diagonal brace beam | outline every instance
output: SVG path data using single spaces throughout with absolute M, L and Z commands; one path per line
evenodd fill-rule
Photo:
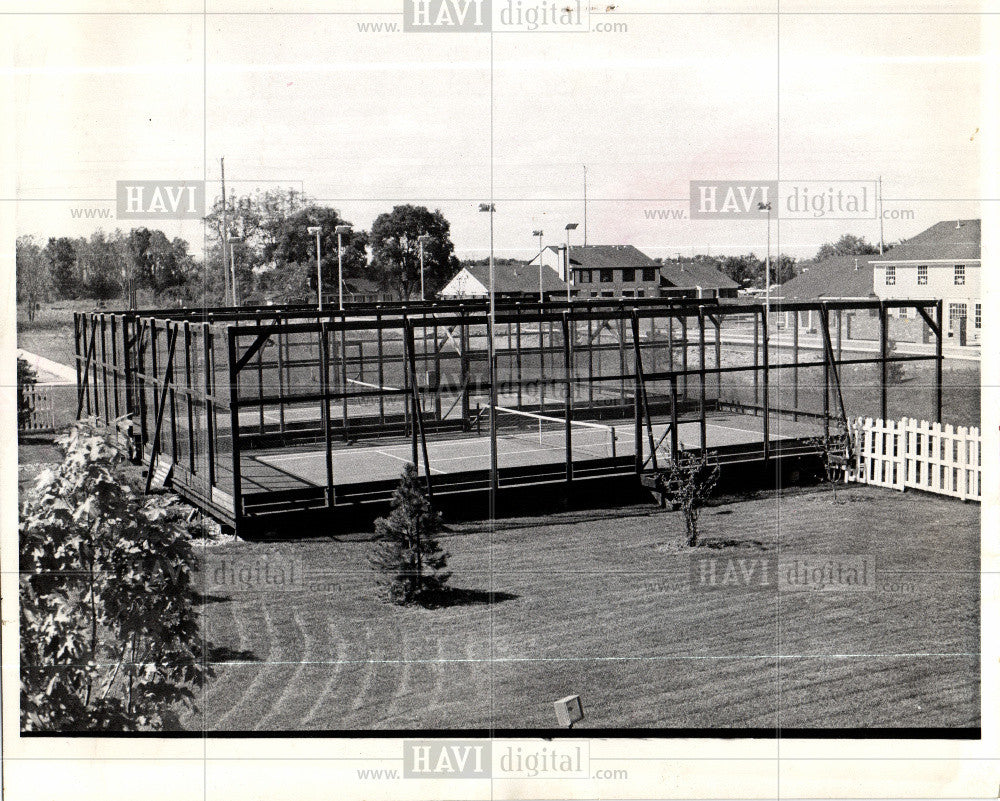
M 176 325 L 170 332 L 167 363 L 164 372 L 164 378 L 159 400 L 149 463 L 146 480 L 145 491 L 150 492 L 154 475 L 154 468 L 158 456 L 162 425 L 167 396 L 173 377 L 173 363 L 178 332 L 178 328 Z
M 235 372 L 240 372 L 245 366 L 257 353 L 264 345 L 277 328 L 277 326 L 273 324 L 264 328 L 254 341 L 239 358 L 235 366 Z

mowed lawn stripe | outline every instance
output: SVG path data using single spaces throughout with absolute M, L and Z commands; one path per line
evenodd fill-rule
M 224 729 L 231 715 L 243 701 L 248 688 L 260 671 L 260 662 L 271 658 L 273 643 L 270 632 L 264 621 L 264 611 L 261 599 L 256 593 L 245 593 L 228 601 L 239 632 L 238 651 L 251 651 L 254 660 L 240 662 L 228 666 L 222 675 L 210 681 L 210 686 L 220 687 L 220 692 L 211 694 L 205 717 L 206 727 L 210 729 Z
M 978 675 L 978 661 L 967 657 L 904 657 L 884 656 L 850 660 L 818 659 L 782 660 L 782 696 L 781 713 L 783 726 L 937 726 L 944 715 L 950 726 L 979 725 L 979 716 L 967 699 L 976 692 L 977 683 L 972 679 L 954 681 L 951 675 Z
M 689 579 L 692 550 L 682 546 L 683 525 L 679 515 L 664 511 L 569 513 L 516 521 L 454 524 L 443 538 L 451 556 L 452 585 L 466 591 L 454 604 L 436 608 L 396 607 L 384 602 L 368 562 L 371 542 L 321 540 L 231 545 L 234 554 L 301 559 L 314 575 L 336 580 L 338 591 L 285 593 L 281 602 L 298 615 L 318 661 L 340 662 L 335 673 L 294 669 L 309 653 L 300 636 L 273 635 L 286 672 L 257 685 L 252 693 L 286 694 L 270 725 L 293 728 L 441 728 L 553 726 L 552 700 L 580 692 L 588 715 L 581 726 L 634 727 L 733 727 L 791 725 L 964 725 L 979 718 L 975 658 L 914 656 L 923 653 L 978 653 L 979 506 L 945 499 L 855 486 L 838 493 L 844 502 L 833 506 L 828 491 L 800 490 L 768 494 L 707 509 L 702 515 L 704 547 L 692 551 L 697 557 L 754 559 L 779 553 L 870 555 L 878 567 L 924 574 L 914 592 L 780 592 L 746 589 L 694 590 Z M 266 659 L 267 640 L 247 598 L 233 596 L 237 619 L 249 605 L 251 650 Z M 243 703 L 222 721 L 231 728 L 252 728 L 268 708 L 261 703 Z M 220 691 L 218 698 L 237 704 L 251 676 L 228 671 L 212 681 L 243 684 Z M 320 636 L 334 637 L 326 624 L 334 624 L 343 645 L 321 645 Z M 273 625 L 295 629 L 290 610 Z
M 273 688 L 274 700 L 270 710 L 262 717 L 257 727 L 261 729 L 287 728 L 290 722 L 302 721 L 308 713 L 310 696 L 316 686 L 322 681 L 324 673 L 330 671 L 329 656 L 316 648 L 316 638 L 310 635 L 299 611 L 293 607 L 290 618 L 295 629 L 297 638 L 302 641 L 302 661 L 297 667 L 287 666 L 285 674 L 288 678 L 283 687 L 279 685 Z
M 303 719 L 303 725 L 311 727 L 314 720 L 325 718 L 328 711 L 327 704 L 332 693 L 337 686 L 341 676 L 345 649 L 345 644 L 334 622 L 330 620 L 326 626 L 328 647 L 333 661 L 328 670 L 320 691 L 312 702 Z M 307 689 L 315 692 L 315 687 Z

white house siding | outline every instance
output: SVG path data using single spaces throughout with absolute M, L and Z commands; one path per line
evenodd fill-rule
M 439 293 L 441 297 L 448 298 L 479 297 L 484 297 L 488 295 L 488 289 L 466 269 L 462 269 Z
M 874 290 L 879 299 L 894 300 L 902 299 L 919 300 L 931 300 L 944 299 L 944 320 L 947 337 L 958 338 L 959 318 L 964 315 L 967 319 L 967 342 L 971 344 L 980 342 L 981 326 L 980 259 L 963 261 L 874 262 Z M 965 284 L 955 285 L 955 265 L 965 265 Z M 927 282 L 923 284 L 918 283 L 918 270 L 920 266 L 927 266 Z M 895 284 L 886 284 L 887 267 L 895 267 Z

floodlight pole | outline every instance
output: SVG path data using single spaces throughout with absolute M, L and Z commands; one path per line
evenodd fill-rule
M 772 207 L 770 202 L 762 202 L 758 204 L 758 210 L 765 210 L 767 214 L 767 242 L 765 264 L 765 314 L 769 316 L 770 304 L 770 216 Z
M 239 306 L 238 292 L 235 265 L 235 250 L 233 246 L 236 242 L 240 241 L 238 237 L 228 235 L 227 240 L 229 245 L 232 298 L 233 306 Z
M 350 232 L 352 228 L 348 225 L 344 224 L 336 226 L 335 230 L 337 235 L 338 247 L 338 286 L 339 308 L 342 312 L 344 308 L 343 289 L 342 236 Z
M 323 292 L 322 281 L 321 258 L 321 236 L 322 228 L 319 226 L 311 226 L 307 228 L 307 233 L 315 235 L 316 241 L 316 260 L 317 282 L 318 311 L 322 313 L 323 307 Z
M 490 472 L 489 517 L 494 520 L 496 509 L 496 498 L 499 488 L 498 473 L 496 409 L 498 403 L 496 381 L 496 357 L 494 344 L 495 326 L 495 287 L 494 264 L 494 225 L 495 203 L 480 203 L 479 211 L 489 213 L 490 218 L 489 284 L 488 288 L 489 302 L 489 310 L 487 332 L 487 341 L 489 365 L 490 395 L 490 457 L 491 461 Z
M 424 245 L 422 241 L 420 243 L 420 286 L 421 302 L 425 301 L 425 296 L 424 273 L 425 268 L 424 263 Z
M 533 230 L 533 236 L 537 236 L 539 240 L 539 302 L 540 304 L 544 302 L 543 274 L 543 230 Z
M 434 238 L 427 234 L 419 235 L 417 239 L 419 244 L 420 266 L 420 293 L 421 301 L 425 301 L 425 281 L 424 274 L 425 270 L 424 257 L 424 252 L 425 244 L 428 244 Z
M 570 268 L 569 245 L 570 231 L 574 230 L 578 227 L 578 223 L 569 223 L 565 225 L 566 234 L 565 257 L 565 270 L 564 274 L 567 287 L 567 302 L 571 302 L 571 285 Z

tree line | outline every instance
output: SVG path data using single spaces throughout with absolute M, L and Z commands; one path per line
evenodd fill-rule
M 338 226 L 351 225 L 337 209 L 314 202 L 295 189 L 266 191 L 217 199 L 205 220 L 205 255 L 192 255 L 188 242 L 145 227 L 109 233 L 100 230 L 88 237 L 51 237 L 44 244 L 29 236 L 19 237 L 16 244 L 17 297 L 32 319 L 39 304 L 52 299 L 92 298 L 101 301 L 118 299 L 135 309 L 140 291 L 144 300 L 166 305 L 195 303 L 213 305 L 225 304 L 228 273 L 235 271 L 238 301 L 243 304 L 311 302 L 317 297 L 316 236 L 307 229 L 320 227 L 320 262 L 325 294 L 336 294 L 338 270 Z M 341 236 L 344 279 L 366 279 L 380 293 L 403 300 L 419 296 L 421 263 L 419 237 L 427 236 L 423 246 L 424 284 L 428 295 L 440 289 L 459 268 L 450 236 L 450 224 L 438 210 L 406 204 L 378 216 L 367 231 L 352 226 L 349 234 Z
M 765 273 L 767 269 L 767 260 L 751 252 L 746 254 L 716 258 L 705 255 L 694 256 L 695 261 L 707 261 L 744 288 L 762 288 L 765 284 Z M 870 255 L 879 253 L 879 246 L 868 242 L 865 238 L 850 234 L 844 234 L 837 241 L 822 244 L 811 261 L 819 262 L 832 257 L 850 255 Z M 794 257 L 784 254 L 778 254 L 770 259 L 770 280 L 773 286 L 784 283 L 795 277 L 800 271 L 800 265 Z

